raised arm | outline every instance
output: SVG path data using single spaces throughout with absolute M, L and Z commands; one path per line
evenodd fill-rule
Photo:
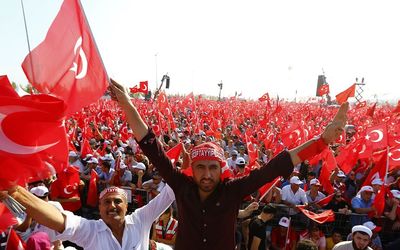
M 58 232 L 62 233 L 65 228 L 65 218 L 63 214 L 56 208 L 52 205 L 38 198 L 25 189 L 19 186 L 17 186 L 12 188 L 7 191 L 0 191 L 0 201 L 1 201 L 7 198 L 7 193 L 11 196 L 25 207 L 27 215 L 29 216 L 40 224 L 52 229 Z
M 119 104 L 124 111 L 126 116 L 127 121 L 129 125 L 132 129 L 135 137 L 137 141 L 141 141 L 148 132 L 148 125 L 144 122 L 136 108 L 132 103 L 125 87 L 116 82 L 112 78 L 110 88 L 113 99 L 118 101 Z
M 319 138 L 312 139 L 297 147 L 289 151 L 293 165 L 296 165 L 302 162 L 309 156 L 313 156 L 319 153 L 324 147 L 337 139 L 343 132 L 345 124 L 346 126 L 347 116 L 346 114 L 350 105 L 345 101 L 340 107 L 337 113 L 331 123 L 327 126 L 322 134 Z

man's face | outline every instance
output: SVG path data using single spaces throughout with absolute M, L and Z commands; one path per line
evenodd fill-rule
M 314 192 L 318 191 L 320 186 L 318 185 L 311 185 L 311 190 L 315 191 Z
M 341 234 L 335 232 L 334 234 L 333 232 L 332 239 L 332 240 L 335 244 L 341 242 L 342 238 L 341 239 Z
M 200 189 L 205 192 L 212 192 L 216 187 L 220 180 L 221 170 L 220 164 L 218 161 L 212 160 L 200 160 L 195 162 L 194 162 L 192 167 L 194 180 Z
M 297 192 L 299 188 L 299 185 L 297 184 L 292 183 L 291 186 L 291 188 L 293 192 Z
M 361 198 L 365 201 L 369 201 L 371 199 L 373 192 L 365 191 L 364 190 L 361 194 Z
M 128 206 L 125 197 L 120 194 L 116 193 L 112 193 L 105 196 L 100 200 L 99 205 L 99 210 L 101 218 L 106 224 L 123 223 L 124 223 L 125 217 L 127 210 Z
M 367 235 L 362 234 L 358 232 L 355 232 L 353 236 L 353 243 L 357 249 L 366 249 L 366 248 L 370 242 L 370 237 Z

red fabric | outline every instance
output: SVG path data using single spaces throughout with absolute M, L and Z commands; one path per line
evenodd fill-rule
M 13 229 L 10 229 L 10 231 L 8 237 L 6 246 L 6 250 L 24 250 L 26 249 L 26 245 L 25 243 Z
M 367 145 L 370 145 L 372 148 L 374 150 L 382 148 L 386 148 L 388 144 L 388 140 L 387 129 L 386 123 L 384 123 L 379 125 L 371 127 L 366 130 L 366 135 L 365 137 L 367 141 Z
M 88 140 L 85 138 L 84 137 L 83 142 L 81 148 L 81 157 L 84 158 L 85 158 L 87 154 L 92 154 L 93 156 L 93 151 L 89 144 Z
M 0 224 L 0 233 L 5 232 L 9 227 L 14 225 L 18 223 L 18 221 L 4 204 L 0 202 L 0 219 L 1 217 Z
M 305 206 L 298 206 L 297 208 L 305 215 L 312 220 L 320 224 L 326 223 L 327 222 L 331 222 L 335 220 L 335 216 L 333 211 L 331 210 L 327 210 L 323 212 L 318 214 L 308 210 L 303 207 Z
M 366 107 L 366 101 L 361 101 L 363 102 L 358 102 L 355 107 L 356 109 L 360 109 L 361 108 Z
M 262 95 L 258 100 L 262 102 L 265 101 L 269 101 L 270 99 L 269 95 L 270 94 L 266 93 Z
M 76 197 L 80 197 L 79 192 L 79 186 L 80 180 L 79 171 L 75 167 L 69 166 L 59 173 L 58 178 L 53 182 L 51 186 L 51 190 L 50 194 L 52 199 L 60 198 L 64 199 Z M 66 202 L 60 202 L 64 209 L 73 212 L 79 210 L 81 206 L 81 200 L 74 202 L 70 201 Z
M 384 180 L 384 179 L 386 175 L 387 154 L 387 150 L 384 150 L 374 155 L 375 161 L 374 159 L 375 165 L 370 171 L 362 186 L 371 185 L 371 184 L 373 180 L 378 178 L 382 180 Z
M 376 193 L 372 206 L 375 207 L 376 211 L 377 212 L 372 212 L 368 213 L 368 216 L 371 218 L 377 216 L 382 216 L 383 212 L 384 212 L 385 202 L 385 196 L 386 190 L 385 185 L 382 185 L 380 190 L 379 191 L 377 195 Z
M 7 75 L 0 75 L 0 97 L 2 96 L 6 96 L 11 97 L 18 98 L 19 96 L 12 86 L 8 79 Z
M 264 195 L 264 194 L 268 193 L 271 189 L 272 188 L 278 184 L 280 182 L 281 178 L 279 175 L 278 177 L 277 177 L 272 181 L 268 183 L 267 183 L 260 188 L 259 189 L 260 196 L 260 200 L 262 200 L 262 198 Z
M 323 140 L 321 136 L 320 138 L 314 141 L 307 147 L 302 150 L 298 153 L 298 157 L 302 160 L 300 161 L 304 161 L 313 157 L 319 154 L 326 149 L 327 149 L 327 146 Z
M 321 85 L 318 91 L 319 96 L 324 96 L 322 95 L 328 94 L 330 93 L 329 86 L 328 84 L 323 84 L 325 85 Z
M 400 113 L 400 100 L 399 100 L 396 107 L 395 108 L 392 112 L 395 113 Z
M 68 145 L 65 130 L 63 123 L 65 107 L 63 101 L 51 96 L 45 95 L 29 95 L 20 98 L 6 97 L 0 97 L 0 160 L 0 167 L 2 170 L 0 180 L 15 182 L 22 185 L 29 181 L 29 182 L 46 178 L 55 172 L 59 172 L 67 164 L 68 154 Z
M 92 168 L 91 173 L 90 180 L 88 190 L 87 201 L 87 205 L 94 207 L 97 207 L 98 202 L 97 185 L 98 176 L 97 172 L 93 169 Z
M 171 161 L 174 166 L 176 165 L 174 164 L 178 161 L 183 148 L 183 144 L 181 143 L 178 144 L 166 152 L 166 154 Z
M 376 104 L 378 103 L 374 103 L 371 107 L 368 108 L 366 112 L 366 116 L 374 117 L 372 116 L 374 116 L 374 113 L 376 108 Z
M 352 86 L 340 93 L 336 95 L 336 100 L 338 103 L 340 105 L 348 100 L 349 97 L 354 97 L 355 95 L 356 84 L 353 84 Z
M 246 143 L 249 159 L 249 165 L 250 165 L 257 160 L 258 156 L 257 150 L 254 145 L 251 141 L 251 137 L 250 139 L 245 133 Z
M 389 150 L 389 170 L 391 170 L 398 166 L 400 166 L 400 143 L 399 145 L 392 147 Z
M 147 93 L 148 95 L 148 81 L 143 81 L 139 83 L 139 86 L 136 85 L 135 87 L 131 88 L 130 87 L 130 92 L 134 94 L 135 93 L 142 93 L 146 95 Z
M 280 229 L 279 227 L 275 227 L 272 229 L 271 236 L 271 242 L 279 248 L 279 249 L 288 250 L 294 249 L 294 243 L 297 242 L 298 238 L 298 236 L 294 230 L 291 230 L 289 227 L 289 235 L 288 239 L 286 239 L 287 235 L 281 235 L 280 233 Z
M 78 0 L 65 0 L 62 5 L 46 36 L 45 40 L 30 53 L 26 57 L 22 64 L 22 67 L 30 83 L 41 93 L 50 93 L 64 100 L 68 105 L 68 113 L 75 112 L 99 99 L 104 93 L 108 85 L 108 81 L 107 76 L 88 23 Z
M 195 110 L 196 105 L 194 96 L 192 92 L 189 94 L 188 94 L 182 102 L 182 104 L 186 107 L 188 107 L 192 109 L 190 110 Z
M 322 207 L 326 206 L 331 201 L 335 194 L 336 193 L 333 193 L 329 195 L 322 199 L 315 204 L 317 204 Z
M 337 164 L 335 159 L 330 149 L 326 148 L 322 154 L 323 163 L 322 168 L 320 175 L 319 180 L 322 186 L 326 193 L 330 194 L 334 192 L 334 189 L 329 179 L 331 172 L 336 168 Z

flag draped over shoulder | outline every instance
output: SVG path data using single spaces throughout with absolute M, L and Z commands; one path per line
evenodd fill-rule
M 68 108 L 67 113 L 72 113 L 97 100 L 103 95 L 108 85 L 107 75 L 90 29 L 79 0 L 65 0 L 62 5 L 43 42 L 34 49 L 26 57 L 22 64 L 23 70 L 29 81 L 39 92 L 47 94 L 53 94 L 66 102 Z

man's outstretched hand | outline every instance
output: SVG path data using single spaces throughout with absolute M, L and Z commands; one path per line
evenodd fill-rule
M 123 86 L 112 79 L 110 79 L 110 83 L 109 88 L 111 94 L 111 98 L 115 101 L 120 102 L 118 103 L 122 104 L 130 103 L 130 98 L 127 89 Z
M 337 140 L 343 132 L 347 121 L 347 112 L 349 107 L 349 103 L 345 101 L 340 107 L 334 118 L 331 123 L 328 124 L 321 136 L 325 143 L 328 144 Z

